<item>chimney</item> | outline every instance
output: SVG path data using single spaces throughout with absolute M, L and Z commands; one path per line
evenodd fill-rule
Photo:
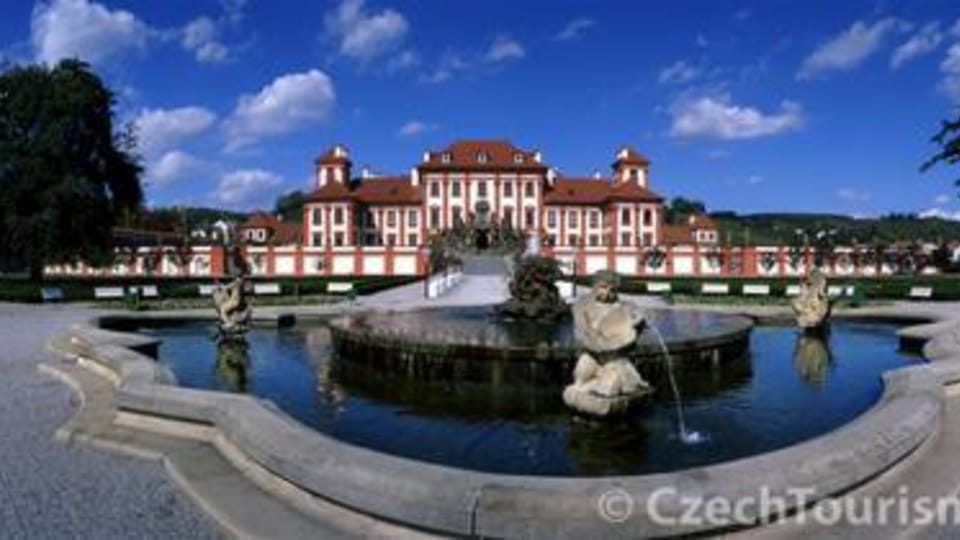
M 420 183 L 419 175 L 419 171 L 417 167 L 412 167 L 410 173 L 411 184 L 414 186 L 418 186 Z
M 533 154 L 533 158 L 536 163 L 542 163 L 542 154 L 539 150 L 535 150 Z
M 602 175 L 599 170 L 594 170 L 594 171 L 592 174 L 593 179 L 598 180 L 602 179 Z
M 361 169 L 361 178 L 364 179 L 368 179 L 373 177 L 373 174 L 370 168 L 370 167 L 365 165 Z
M 424 151 L 423 156 L 423 162 L 426 163 L 430 161 L 430 152 L 428 151 Z

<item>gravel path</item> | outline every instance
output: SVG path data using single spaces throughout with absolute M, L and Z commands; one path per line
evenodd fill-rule
M 217 528 L 171 482 L 159 463 L 124 457 L 78 446 L 67 447 L 53 439 L 54 431 L 75 412 L 79 404 L 78 398 L 63 384 L 36 371 L 37 364 L 52 357 L 46 349 L 46 341 L 70 324 L 84 320 L 94 312 L 79 306 L 35 306 L 0 303 L 0 478 L 0 538 L 94 538 L 98 540 L 118 538 L 219 538 Z

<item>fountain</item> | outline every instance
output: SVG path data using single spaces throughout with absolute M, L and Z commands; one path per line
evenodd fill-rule
M 216 337 L 218 344 L 230 342 L 243 342 L 248 329 L 252 314 L 252 310 L 246 300 L 244 289 L 245 282 L 242 276 L 236 278 L 229 283 L 220 285 L 212 292 L 212 299 L 218 316 Z
M 564 402 L 570 407 L 580 412 L 601 416 L 624 412 L 636 400 L 654 390 L 642 377 L 627 357 L 645 323 L 645 319 L 639 308 L 633 303 L 620 300 L 617 294 L 617 276 L 609 271 L 597 274 L 591 294 L 582 296 L 575 304 L 573 309 L 576 340 L 582 348 L 574 370 L 574 381 L 563 392 Z

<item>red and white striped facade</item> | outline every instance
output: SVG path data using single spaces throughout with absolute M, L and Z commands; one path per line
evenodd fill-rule
M 354 178 L 348 149 L 337 144 L 316 160 L 316 190 L 309 194 L 304 209 L 304 245 L 310 247 L 349 248 L 371 246 L 413 247 L 425 245 L 430 235 L 452 227 L 458 218 L 468 223 L 486 206 L 489 219 L 501 224 L 508 223 L 526 236 L 539 235 L 544 246 L 559 250 L 592 247 L 635 248 L 660 244 L 662 238 L 663 199 L 648 188 L 649 160 L 626 146 L 616 153 L 610 178 L 580 178 L 560 176 L 542 160 L 541 152 L 520 149 L 508 142 L 497 140 L 462 140 L 436 151 L 425 151 L 422 161 L 404 176 L 374 177 L 366 173 Z

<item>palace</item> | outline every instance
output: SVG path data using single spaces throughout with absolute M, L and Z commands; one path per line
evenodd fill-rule
M 316 190 L 309 194 L 304 209 L 303 243 L 309 247 L 413 247 L 425 245 L 430 235 L 453 227 L 459 222 L 468 225 L 479 222 L 511 227 L 526 236 L 538 235 L 544 247 L 560 251 L 583 248 L 633 249 L 669 243 L 716 243 L 716 229 L 706 216 L 692 216 L 688 224 L 664 225 L 663 197 L 649 189 L 649 160 L 628 146 L 616 151 L 610 177 L 570 177 L 561 175 L 543 161 L 540 151 L 521 149 L 504 140 L 460 140 L 442 149 L 425 152 L 421 163 L 413 167 L 407 175 L 379 177 L 365 169 L 354 178 L 349 151 L 342 145 L 336 145 L 316 159 Z

